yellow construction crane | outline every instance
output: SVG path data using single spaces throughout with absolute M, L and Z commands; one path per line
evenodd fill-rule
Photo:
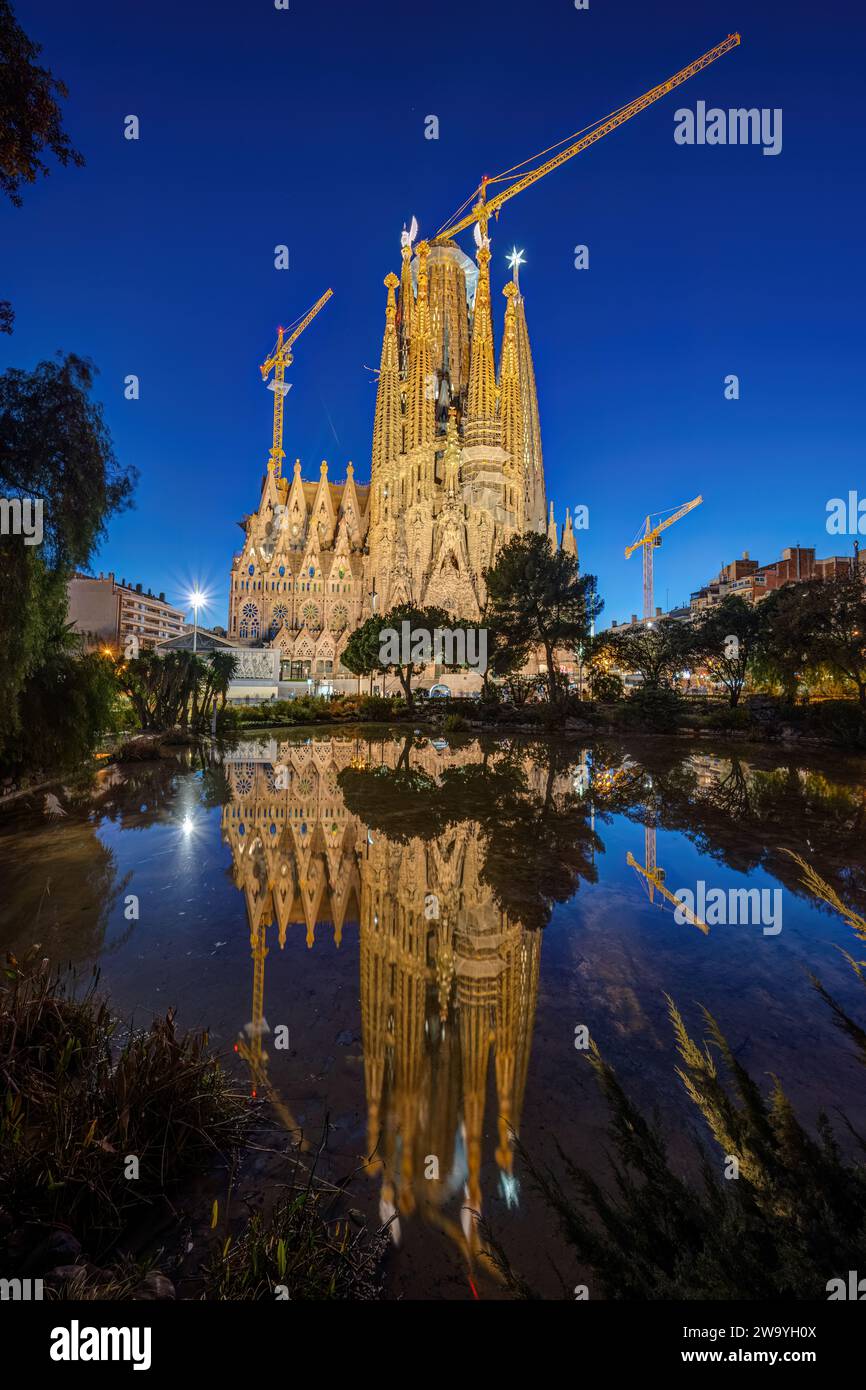
M 253 1099 L 261 1091 L 266 1095 L 276 1113 L 290 1133 L 301 1133 L 301 1128 L 275 1088 L 268 1073 L 269 1055 L 264 1046 L 264 1035 L 269 1030 L 264 1015 L 264 994 L 265 962 L 268 952 L 266 941 L 267 928 L 273 924 L 272 916 L 262 920 L 252 933 L 253 981 L 252 1017 L 244 1032 L 240 1033 L 233 1049 L 249 1067 Z M 301 1149 L 309 1149 L 308 1142 L 302 1140 Z M 269 884 L 269 891 L 273 890 L 273 884 Z
M 674 510 L 668 515 L 661 513 L 654 514 L 663 518 L 653 526 L 652 516 L 648 515 L 645 520 L 643 533 L 630 545 L 625 548 L 625 557 L 627 560 L 638 547 L 643 547 L 643 619 L 651 619 L 654 615 L 653 570 L 653 550 L 661 545 L 661 533 L 703 502 L 702 495 L 698 496 Z
M 650 902 L 654 904 L 656 891 L 676 909 L 680 909 L 687 921 L 698 928 L 705 935 L 709 934 L 709 927 L 679 899 L 669 891 L 665 885 L 665 871 L 656 863 L 656 831 L 654 826 L 645 826 L 645 851 L 646 865 L 642 865 L 627 851 L 626 864 L 634 869 L 644 879 Z
M 282 446 L 283 430 L 284 398 L 290 388 L 285 382 L 285 369 L 294 361 L 290 348 L 332 295 L 333 291 L 329 288 L 297 324 L 286 329 L 279 327 L 275 347 L 260 368 L 263 381 L 267 381 L 269 374 L 274 370 L 274 377 L 268 388 L 274 392 L 273 440 L 268 466 L 273 469 L 278 478 L 281 474 L 281 468 L 284 451 Z
M 488 221 L 491 214 L 498 218 L 499 210 L 505 202 L 645 109 L 741 43 L 740 33 L 733 33 L 709 51 L 648 92 L 586 129 L 588 133 L 577 132 L 581 137 L 541 164 L 518 177 L 506 188 L 488 199 L 487 194 L 488 185 L 499 182 L 515 174 L 531 160 L 526 160 L 497 176 L 483 177 L 477 190 L 478 198 L 469 212 L 459 216 L 432 239 L 432 244 L 441 244 L 472 224 L 478 223 L 482 235 L 486 235 Z M 549 152 L 545 150 L 532 158 L 538 158 Z

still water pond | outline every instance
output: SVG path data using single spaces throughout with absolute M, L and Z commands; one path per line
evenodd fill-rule
M 696 1115 L 683 1093 L 665 1000 L 670 993 L 697 1034 L 702 1004 L 715 1015 L 741 1062 L 762 1083 L 777 1075 L 804 1121 L 839 1108 L 862 1133 L 866 1126 L 863 1072 L 810 982 L 810 972 L 855 1016 L 862 990 L 838 947 L 859 952 L 851 927 L 807 891 L 787 848 L 804 857 L 851 907 L 866 911 L 863 766 L 783 752 L 699 751 L 679 740 L 583 748 L 576 742 L 426 738 L 399 731 L 350 729 L 256 736 L 202 765 L 191 759 L 105 768 L 94 780 L 39 794 L 0 817 L 0 948 L 21 951 L 36 940 L 54 961 L 97 962 L 115 1010 L 141 1024 L 174 1005 L 182 1027 L 208 1027 L 213 1043 L 289 1125 L 318 1142 L 327 1118 L 327 1171 L 340 1177 L 360 1165 L 352 1200 L 371 1219 L 394 1217 L 387 1283 L 392 1297 L 496 1297 L 496 1287 L 480 1267 L 470 1207 L 489 1220 L 523 1274 L 551 1296 L 561 1296 L 553 1265 L 569 1280 L 579 1277 L 551 1219 L 525 1181 L 511 1131 L 541 1160 L 558 1166 L 557 1144 L 603 1182 L 609 1173 L 606 1108 L 577 1042 L 586 1027 L 634 1100 L 659 1117 L 675 1161 L 692 1168 Z M 693 893 L 691 920 L 678 921 L 672 897 L 681 888 Z M 732 894 L 738 888 L 767 889 L 760 901 Z

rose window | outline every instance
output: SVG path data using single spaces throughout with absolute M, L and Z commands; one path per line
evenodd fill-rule
M 238 795 L 244 797 L 249 795 L 252 789 L 254 778 L 254 769 L 252 765 L 248 764 L 238 764 L 236 768 L 234 777 L 235 789 Z
M 278 603 L 273 609 L 269 633 L 271 638 L 275 637 L 281 625 L 287 622 L 288 616 L 288 606 L 282 603 Z
M 256 638 L 259 634 L 259 618 L 257 605 L 248 601 L 241 610 L 241 620 L 239 634 L 241 638 L 251 637 Z

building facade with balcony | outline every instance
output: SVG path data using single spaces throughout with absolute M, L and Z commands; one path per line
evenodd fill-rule
M 93 576 L 77 572 L 70 580 L 68 587 L 68 616 L 75 630 L 84 635 L 91 646 L 106 646 L 119 651 L 133 649 L 136 642 L 140 649 L 151 648 L 164 641 L 183 633 L 186 623 L 185 614 L 167 603 L 164 592 L 156 595 L 139 584 L 127 584 L 125 579 L 117 580 L 113 572 Z

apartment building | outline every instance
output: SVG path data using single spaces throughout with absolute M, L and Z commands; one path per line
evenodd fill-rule
M 134 637 L 142 649 L 182 634 L 185 629 L 185 614 L 167 603 L 164 592 L 156 595 L 139 584 L 127 584 L 126 579 L 116 580 L 114 572 L 93 576 L 76 573 L 68 585 L 69 619 L 76 631 L 85 635 L 92 645 L 124 649 L 129 637 Z
M 848 572 L 854 564 L 858 564 L 863 574 L 866 554 L 817 558 L 815 548 L 795 546 L 783 550 L 778 560 L 762 565 L 750 558 L 748 551 L 743 551 L 743 557 L 724 566 L 716 577 L 691 595 L 690 608 L 693 615 L 714 607 L 725 598 L 732 595 L 742 597 L 751 602 L 758 602 L 768 594 L 786 584 L 816 578 L 829 578 L 836 574 Z

